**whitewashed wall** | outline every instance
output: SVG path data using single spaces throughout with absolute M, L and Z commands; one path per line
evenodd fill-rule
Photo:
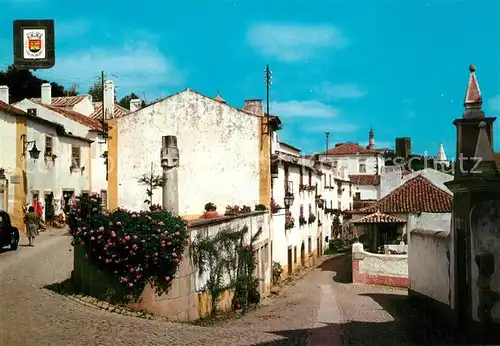
M 300 166 L 290 164 L 288 181 L 292 181 L 293 187 L 294 201 L 289 210 L 295 220 L 294 228 L 285 230 L 285 211 L 284 209 L 277 213 L 272 215 L 272 225 L 273 261 L 280 263 L 282 267 L 288 266 L 288 246 L 297 247 L 297 264 L 299 264 L 300 258 L 300 251 L 302 244 L 304 244 L 305 252 L 309 253 L 309 236 L 311 239 L 311 253 L 316 253 L 317 249 L 316 239 L 322 231 L 323 237 L 329 234 L 329 230 L 331 226 L 331 218 L 324 217 L 324 209 L 316 208 L 315 195 L 314 191 L 309 192 L 305 191 L 299 192 L 300 180 Z M 280 206 L 284 207 L 285 185 L 285 174 L 283 164 L 279 164 L 278 178 L 274 179 L 273 192 L 274 199 Z M 304 215 L 307 221 L 309 215 L 309 204 L 312 204 L 312 210 L 316 217 L 315 223 L 307 224 L 303 226 L 299 226 L 300 207 L 302 204 L 304 208 Z M 312 181 L 313 185 L 318 184 L 318 194 L 324 196 L 325 192 L 321 177 L 313 173 Z M 308 174 L 304 173 L 303 183 L 308 184 Z M 323 224 L 320 228 L 318 225 L 318 215 Z M 323 245 L 323 239 L 320 239 L 320 244 Z
M 10 176 L 15 173 L 16 165 L 16 145 L 17 141 L 16 136 L 16 121 L 14 117 L 0 110 L 0 146 L 1 150 L 0 161 L 0 168 L 4 168 L 6 177 L 10 180 Z M 14 195 L 14 185 L 10 184 L 7 191 L 4 192 L 8 195 L 8 206 L 9 204 L 8 212 L 13 213 Z M 4 207 L 5 196 L 1 196 L 0 209 Z
M 144 209 L 145 187 L 138 185 L 138 179 L 145 173 L 149 173 L 152 162 L 156 164 L 158 174 L 161 174 L 159 163 L 162 136 L 169 135 L 177 136 L 180 159 L 179 176 L 179 214 L 189 215 L 202 213 L 207 202 L 214 202 L 218 207 L 218 211 L 223 213 L 227 204 L 253 206 L 259 202 L 259 155 L 260 145 L 259 140 L 260 124 L 259 117 L 253 116 L 194 92 L 187 90 L 117 120 L 118 126 L 118 205 L 137 210 Z M 157 190 L 152 202 L 161 203 L 161 192 Z
M 63 137 L 58 137 L 54 128 L 28 120 L 27 125 L 27 141 L 36 141 L 37 148 L 41 151 L 39 159 L 35 160 L 31 159 L 27 153 L 26 160 L 27 188 L 27 203 L 31 203 L 33 195 L 32 191 L 37 190 L 40 197 L 40 202 L 44 205 L 43 197 L 45 192 L 54 192 L 54 199 L 60 199 L 63 193 L 63 189 L 73 189 L 76 195 L 80 194 L 82 190 L 90 190 L 89 165 L 89 153 L 90 143 L 73 138 Z M 77 146 L 81 148 L 81 166 L 86 168 L 81 172 L 70 172 L 72 150 L 72 146 Z M 44 157 L 45 149 L 45 137 L 47 134 L 52 136 L 53 140 L 53 154 L 57 155 L 57 159 L 47 161 Z M 31 149 L 31 144 L 28 149 Z
M 452 275 L 450 270 L 449 251 L 450 243 L 449 230 L 439 230 L 435 231 L 431 230 L 413 229 L 410 233 L 412 245 L 408 255 L 409 289 L 429 297 L 440 302 L 450 305 L 450 275 Z
M 375 200 L 379 199 L 379 186 L 365 185 L 357 185 L 353 184 L 354 188 L 353 189 L 353 193 L 355 196 L 355 193 L 360 193 L 361 197 L 361 200 Z
M 263 231 L 254 244 L 254 250 L 262 249 L 267 249 L 267 256 L 261 253 L 260 261 L 264 261 L 265 269 L 264 283 L 270 284 L 272 275 L 271 270 L 272 266 L 270 253 L 271 249 L 269 242 L 270 237 L 269 218 L 269 213 L 259 213 L 257 214 L 242 215 L 237 217 L 226 217 L 222 219 L 209 221 L 205 220 L 194 220 L 189 223 L 191 241 L 196 242 L 199 236 L 204 239 L 216 236 L 221 231 L 228 230 L 241 231 L 245 225 L 248 229 L 246 240 L 248 243 L 252 236 L 257 233 L 261 227 Z M 209 268 L 200 275 L 197 275 L 195 285 L 197 291 L 203 290 L 206 286 L 210 273 Z M 229 276 L 225 276 L 226 283 L 228 283 Z M 260 268 L 261 263 L 258 263 L 257 270 Z M 201 225 L 196 225 L 201 223 Z

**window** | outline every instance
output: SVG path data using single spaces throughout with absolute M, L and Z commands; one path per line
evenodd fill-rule
M 294 247 L 294 264 L 297 264 L 297 247 Z
M 312 251 L 312 246 L 311 237 L 308 237 L 308 253 L 311 253 Z
M 101 205 L 103 208 L 107 208 L 107 190 L 102 190 L 100 191 L 101 201 Z
M 304 206 L 302 205 L 300 205 L 300 216 L 303 216 L 304 214 Z
M 313 213 L 312 212 L 312 206 L 313 205 L 309 204 L 309 214 Z
M 289 185 L 288 187 L 289 181 L 289 167 L 290 166 L 286 165 L 284 167 L 284 173 L 285 177 L 284 181 L 285 187 L 284 185 L 285 191 L 285 192 L 289 192 Z
M 360 160 L 359 163 L 359 173 L 366 173 L 366 160 Z
M 72 166 L 76 168 L 80 168 L 81 166 L 81 151 L 80 147 L 72 147 Z
M 312 186 L 312 173 L 309 169 L 308 174 L 308 182 L 309 186 Z
M 361 200 L 361 193 L 360 192 L 356 192 L 355 195 L 355 199 L 360 200 Z
M 300 171 L 300 185 L 303 185 L 303 172 L 301 168 Z
M 333 186 L 332 185 L 332 176 L 333 175 L 329 174 L 329 187 Z
M 342 205 L 340 200 L 338 203 L 338 209 L 341 210 L 342 210 Z
M 53 154 L 53 137 L 48 135 L 46 135 L 45 138 L 45 155 L 48 156 Z

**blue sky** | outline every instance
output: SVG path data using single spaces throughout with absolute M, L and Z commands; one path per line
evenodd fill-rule
M 241 107 L 245 98 L 265 98 L 264 69 L 269 62 L 273 74 L 271 113 L 279 115 L 285 125 L 279 137 L 309 153 L 325 149 L 325 131 L 330 131 L 330 142 L 353 141 L 366 144 L 369 128 L 374 127 L 377 145 L 394 147 L 394 137 L 412 137 L 414 152 L 435 155 L 440 141 L 444 143 L 448 156 L 454 156 L 456 135 L 452 120 L 461 116 L 470 62 L 475 64 L 487 115 L 500 115 L 500 27 L 497 23 L 500 10 L 500 1 L 426 1 L 422 0 L 312 1 L 279 0 L 269 1 L 149 1 L 142 3 L 127 1 L 87 1 L 83 3 L 48 0 L 0 0 L 1 68 L 12 62 L 12 20 L 17 19 L 54 18 L 56 22 L 56 67 L 36 74 L 69 87 L 74 82 L 82 93 L 102 69 L 114 77 L 119 97 L 133 91 L 152 100 L 188 87 L 214 97 L 218 90 L 231 105 Z M 496 127 L 496 146 L 499 150 L 500 127 Z

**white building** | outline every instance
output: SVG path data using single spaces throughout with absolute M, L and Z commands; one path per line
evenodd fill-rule
M 322 254 L 326 245 L 325 238 L 330 237 L 334 209 L 346 210 L 352 206 L 352 187 L 346 173 L 342 177 L 328 164 L 319 162 L 315 156 L 309 158 L 300 156 L 300 150 L 288 144 L 275 140 L 273 168 L 274 176 L 272 194 L 275 202 L 283 208 L 272 215 L 272 259 L 282 267 L 286 276 L 305 266 L 311 265 L 316 257 Z M 289 206 L 290 199 L 289 195 L 293 197 L 293 203 Z
M 12 215 L 13 223 L 22 230 L 23 225 L 24 205 L 32 203 L 33 198 L 38 198 L 43 207 L 55 200 L 55 211 L 69 201 L 64 199 L 65 192 L 81 193 L 90 190 L 92 168 L 90 158 L 91 139 L 63 131 L 61 124 L 44 118 L 9 105 L 8 87 L 2 86 L 0 90 L 0 144 L 2 151 L 0 158 L 0 168 L 4 168 L 7 181 L 7 186 L 0 198 L 3 207 Z M 45 208 L 45 212 L 50 212 L 49 208 Z
M 103 126 L 100 122 L 73 110 L 68 106 L 62 106 L 74 103 L 79 100 L 81 101 L 76 103 L 73 108 L 86 110 L 83 107 L 91 107 L 93 103 L 89 103 L 89 98 L 85 96 L 87 95 L 55 98 L 57 102 L 54 103 L 51 97 L 51 93 L 50 84 L 44 83 L 41 89 L 42 99 L 25 99 L 15 104 L 16 107 L 45 120 L 58 123 L 63 126 L 66 133 L 85 138 L 92 141 L 90 157 L 92 169 L 89 173 L 91 178 L 89 191 L 102 194 L 104 199 L 106 199 L 107 191 L 106 166 L 104 157 L 107 150 L 107 143 L 102 137 Z M 114 100 L 114 96 L 107 99 Z
M 319 161 L 329 163 L 333 166 L 334 170 L 339 172 L 346 171 L 353 185 L 351 192 L 354 196 L 355 201 L 376 201 L 379 197 L 380 174 L 385 164 L 383 152 L 375 148 L 375 142 L 373 130 L 370 130 L 369 139 L 369 145 L 365 148 L 356 143 L 346 142 L 348 143 L 338 143 L 332 148 L 323 153 L 317 155 Z
M 270 205 L 269 144 L 268 136 L 264 134 L 266 130 L 262 104 L 261 100 L 247 100 L 242 110 L 229 105 L 220 97 L 215 99 L 187 89 L 136 111 L 127 116 L 113 119 L 110 123 L 109 158 L 114 164 L 114 169 L 109 171 L 109 192 L 110 208 L 121 206 L 137 210 L 145 209 L 146 188 L 137 181 L 142 175 L 150 173 L 152 164 L 155 174 L 161 174 L 160 155 L 162 136 L 176 135 L 179 151 L 178 186 L 179 214 L 188 218 L 196 218 L 203 214 L 205 204 L 211 202 L 218 206 L 218 212 L 223 214 L 226 205 L 244 205 L 253 206 L 257 204 Z M 161 190 L 156 190 L 153 196 L 153 203 L 161 203 Z

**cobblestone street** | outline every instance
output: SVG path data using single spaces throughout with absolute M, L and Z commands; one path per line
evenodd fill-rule
M 35 249 L 21 246 L 17 252 L 4 251 L 0 256 L 0 345 L 209 345 L 403 345 L 413 336 L 407 334 L 402 320 L 395 321 L 395 315 L 408 308 L 404 300 L 406 291 L 372 286 L 355 286 L 348 284 L 349 270 L 340 271 L 336 268 L 348 268 L 350 259 L 347 255 L 329 260 L 288 286 L 282 288 L 279 295 L 265 300 L 262 307 L 241 317 L 216 326 L 206 327 L 137 318 L 91 308 L 43 287 L 69 279 L 72 266 L 72 253 L 70 249 L 70 237 L 62 235 L 61 230 L 54 233 L 44 233 L 38 239 Z M 21 244 L 27 241 L 21 238 Z

